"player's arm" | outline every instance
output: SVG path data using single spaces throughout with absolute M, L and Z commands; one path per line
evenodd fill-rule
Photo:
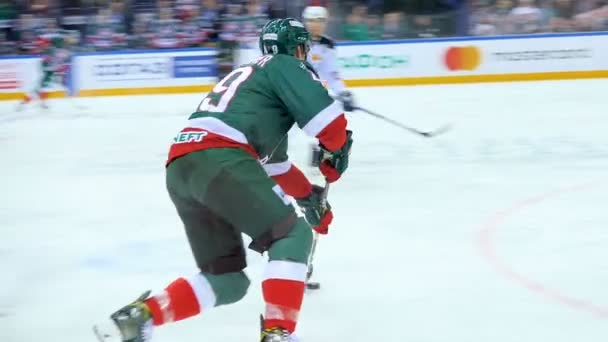
M 347 89 L 346 87 L 342 79 L 341 79 L 338 67 L 335 45 L 332 39 L 326 37 L 322 37 L 319 43 L 326 46 L 325 53 L 322 59 L 322 63 L 319 72 L 323 79 L 327 81 L 329 89 L 335 94 L 339 94 Z
M 347 122 L 340 103 L 331 98 L 312 68 L 303 62 L 289 56 L 276 55 L 268 65 L 267 74 L 276 93 L 287 110 L 302 130 L 308 135 L 318 139 L 322 150 L 332 155 L 343 157 L 339 158 L 323 160 L 323 166 L 319 168 L 329 182 L 336 181 L 345 170 L 348 163 L 348 153 L 352 144 L 351 133 L 346 130 Z M 322 234 L 326 234 L 333 219 L 332 207 L 323 198 L 324 188 L 315 184 L 305 197 L 294 196 L 299 206 L 305 214 L 307 220 L 316 231 Z M 290 177 L 305 179 L 304 175 L 298 170 L 289 165 Z M 330 164 L 339 159 L 338 163 Z M 284 170 L 288 168 L 286 164 Z
M 330 225 L 333 219 L 333 214 L 329 205 L 322 205 L 321 196 L 323 189 L 318 186 L 313 186 L 307 178 L 298 167 L 289 160 L 287 154 L 287 144 L 286 141 L 280 145 L 267 163 L 263 165 L 265 170 L 283 190 L 287 194 L 295 198 L 297 203 L 304 213 L 307 221 L 312 227 L 315 230 L 321 234 L 327 234 Z
M 331 207 L 327 202 L 322 200 L 323 188 L 317 185 L 312 185 L 307 178 L 297 166 L 287 159 L 286 154 L 282 161 L 275 160 L 274 155 L 268 163 L 263 166 L 268 175 L 272 177 L 275 181 L 283 190 L 287 194 L 294 197 L 299 206 L 305 215 L 307 221 L 315 231 L 321 234 L 327 234 L 333 218 Z
M 354 110 L 355 103 L 353 95 L 346 87 L 340 75 L 337 59 L 337 54 L 333 40 L 326 37 L 322 37 L 320 42 L 327 46 L 326 52 L 323 58 L 322 66 L 323 78 L 327 81 L 329 89 L 335 94 L 337 95 L 337 99 L 342 103 L 345 111 L 349 112 Z
M 282 188 L 285 193 L 295 198 L 303 198 L 309 195 L 312 189 L 312 186 L 310 182 L 299 168 L 288 159 L 287 152 L 287 140 L 285 139 L 277 148 L 270 159 L 263 167 L 267 174 L 272 177 L 277 184 Z
M 292 57 L 279 55 L 273 58 L 273 63 L 268 71 L 276 92 L 289 112 L 294 118 L 299 127 L 308 135 L 318 139 L 323 159 L 320 164 L 321 171 L 329 182 L 335 182 L 348 167 L 348 156 L 352 142 L 351 132 L 347 131 L 347 121 L 341 104 L 330 96 L 315 73 L 309 65 Z

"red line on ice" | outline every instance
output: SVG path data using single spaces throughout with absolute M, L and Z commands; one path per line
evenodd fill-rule
M 567 194 L 594 189 L 597 183 L 569 187 L 527 198 L 518 202 L 512 206 L 496 213 L 489 218 L 481 227 L 478 238 L 478 242 L 484 257 L 498 272 L 510 280 L 533 292 L 548 298 L 572 309 L 585 311 L 594 315 L 600 318 L 608 319 L 608 307 L 602 307 L 594 304 L 589 301 L 571 296 L 551 288 L 516 271 L 497 255 L 493 241 L 493 235 L 503 223 L 523 209 L 529 208 L 550 200 Z

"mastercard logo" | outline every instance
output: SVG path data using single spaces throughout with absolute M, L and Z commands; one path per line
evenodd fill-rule
M 444 58 L 447 68 L 452 71 L 472 71 L 476 69 L 481 63 L 481 53 L 480 49 L 474 46 L 466 46 L 462 47 L 451 47 L 447 50 Z

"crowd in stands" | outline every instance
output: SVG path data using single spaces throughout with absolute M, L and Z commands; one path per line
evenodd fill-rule
M 338 40 L 359 41 L 381 39 L 447 37 L 452 36 L 522 34 L 549 32 L 599 31 L 608 29 L 608 0 L 357 0 L 335 1 L 276 0 L 0 0 L 0 54 L 21 54 L 36 53 L 37 38 L 59 33 L 72 35 L 76 41 L 74 49 L 83 51 L 100 50 L 213 46 L 222 41 L 250 44 L 256 41 L 260 27 L 270 18 L 292 16 L 299 18 L 306 5 L 322 5 L 328 7 L 330 14 L 328 33 Z
M 471 23 L 470 34 L 475 35 L 527 34 L 533 33 L 554 32 L 601 31 L 608 30 L 608 1 L 602 0 L 544 0 L 540 1 L 530 0 L 498 0 L 491 4 L 486 0 L 473 1 L 471 12 Z

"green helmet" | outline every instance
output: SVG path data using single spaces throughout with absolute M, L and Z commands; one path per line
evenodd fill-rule
M 304 46 L 304 52 L 308 53 L 311 43 L 310 34 L 301 22 L 293 18 L 286 18 L 284 19 L 274 19 L 265 24 L 262 30 L 259 40 L 260 51 L 264 54 L 283 54 L 294 55 L 298 46 Z

